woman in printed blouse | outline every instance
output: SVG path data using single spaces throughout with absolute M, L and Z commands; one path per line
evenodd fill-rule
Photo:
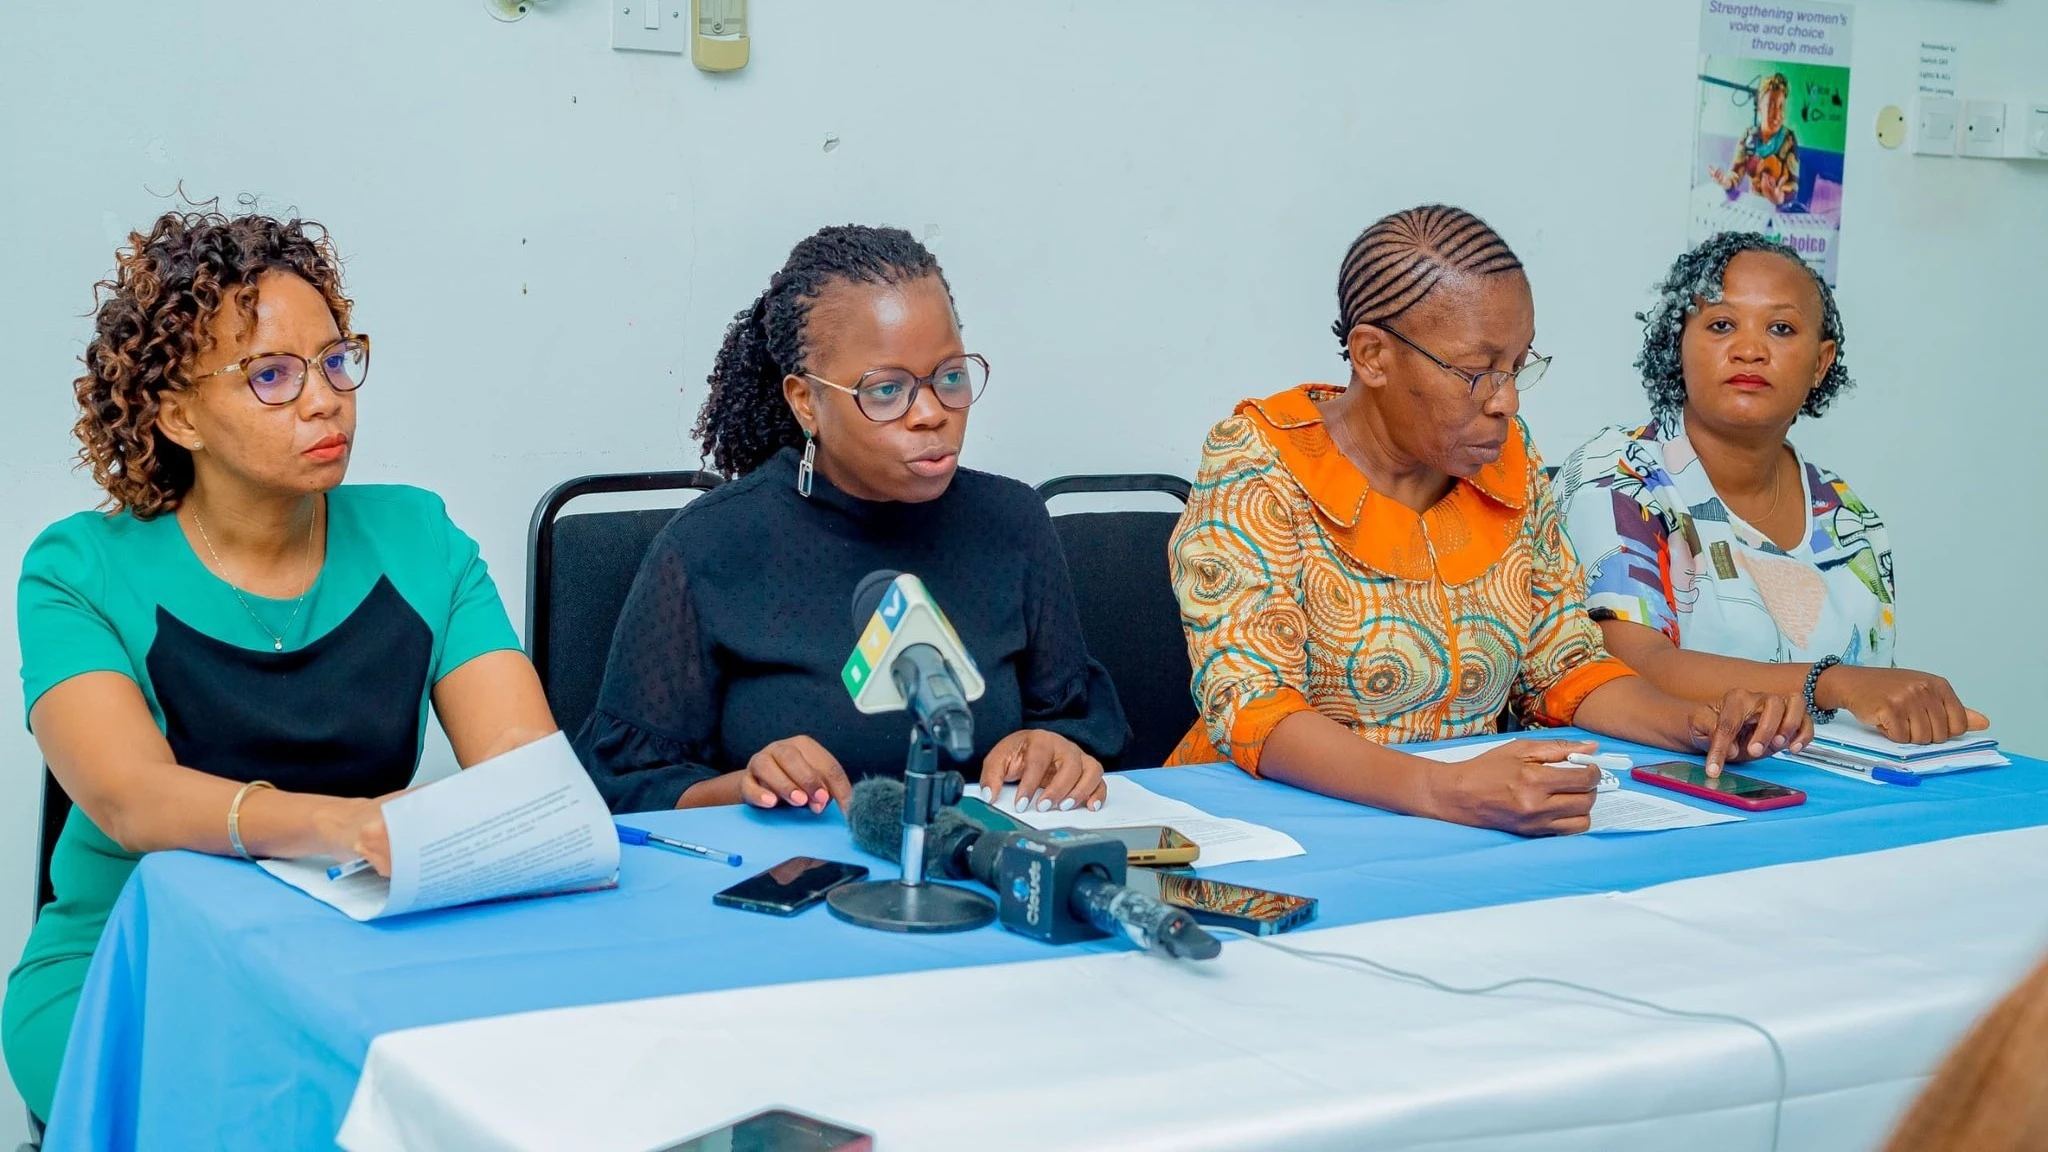
M 1819 417 L 1850 382 L 1840 354 L 1843 328 L 1830 289 L 1793 250 L 1756 234 L 1722 233 L 1679 257 L 1661 286 L 1638 361 L 1654 416 L 1646 427 L 1605 429 L 1568 459 L 1555 482 L 1570 538 L 1590 573 L 1587 604 L 1612 651 L 1664 690 L 1691 699 L 1713 699 L 1737 684 L 1802 697 L 1817 720 L 1843 709 L 1896 741 L 1934 743 L 1987 725 L 1940 676 L 1894 667 L 1894 565 L 1884 523 L 1837 475 L 1806 460 L 1786 438 L 1798 416 Z
M 1609 656 L 1583 605 L 1584 584 L 1518 409 L 1519 390 L 1533 385 L 1549 362 L 1536 353 L 1532 290 L 1513 252 L 1482 220 L 1460 209 L 1429 205 L 1382 218 L 1356 240 L 1341 269 L 1337 334 L 1344 343 L 1350 386 L 1311 384 L 1245 403 L 1209 433 L 1196 488 L 1171 545 L 1174 580 L 1189 641 L 1200 718 L 1169 763 L 1232 761 L 1255 775 L 1380 808 L 1531 835 L 1579 832 L 1588 827 L 1598 770 L 1552 766 L 1592 743 L 1518 739 L 1464 763 L 1442 764 L 1389 746 L 1493 732 L 1505 704 L 1536 724 L 1565 725 L 1675 750 L 1704 751 L 1710 768 L 1806 743 L 1812 731 L 1806 712 L 1784 695 L 1734 690 L 1712 703 L 1689 703 L 1663 693 Z

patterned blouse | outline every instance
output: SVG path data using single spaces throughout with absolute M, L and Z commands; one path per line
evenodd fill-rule
M 1534 724 L 1566 725 L 1593 689 L 1632 672 L 1607 654 L 1599 631 L 1582 606 L 1584 579 L 1563 536 L 1561 517 L 1519 420 L 1500 457 L 1421 515 L 1375 490 L 1333 444 L 1316 403 L 1342 393 L 1336 386 L 1311 384 L 1243 404 L 1209 433 L 1195 490 L 1171 543 L 1173 577 L 1189 644 L 1199 719 L 1167 763 L 1233 762 L 1256 775 L 1265 739 L 1284 717 L 1312 708 L 1382 745 L 1493 732 L 1505 704 Z
M 1673 414 L 1640 429 L 1605 429 L 1569 458 L 1554 481 L 1571 540 L 1591 572 L 1588 606 L 1597 618 L 1619 619 L 1657 629 L 1682 648 L 1755 661 L 1807 663 L 1831 654 L 1850 664 L 1889 666 L 1893 661 L 1894 601 L 1892 558 L 1884 523 L 1836 474 L 1798 458 L 1810 523 L 1806 538 L 1788 553 L 1732 513 L 1719 498 L 1686 435 L 1681 415 Z

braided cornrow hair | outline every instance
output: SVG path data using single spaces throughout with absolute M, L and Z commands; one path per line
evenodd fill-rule
M 1718 302 L 1722 297 L 1727 266 L 1735 256 L 1744 252 L 1772 253 L 1792 261 L 1810 274 L 1822 305 L 1821 340 L 1835 342 L 1837 351 L 1830 369 L 1810 392 L 1799 413 L 1818 418 L 1841 392 L 1854 384 L 1846 369 L 1842 320 L 1830 288 L 1795 249 L 1758 233 L 1722 231 L 1679 256 L 1656 289 L 1657 301 L 1646 311 L 1635 315 L 1645 325 L 1644 347 L 1633 365 L 1640 371 L 1654 414 L 1661 417 L 1682 411 L 1688 396 L 1682 366 L 1682 335 L 1688 318 L 1698 312 L 1703 302 Z
M 1458 274 L 1484 276 L 1521 270 L 1523 265 L 1501 237 L 1479 217 L 1463 209 L 1434 203 L 1391 214 L 1370 225 L 1352 244 L 1343 263 L 1338 284 L 1339 317 L 1332 328 L 1339 341 L 1347 345 L 1350 331 L 1360 324 L 1376 324 L 1395 319 L 1421 302 L 1445 277 Z
M 824 289 L 833 282 L 898 285 L 933 275 L 952 297 L 936 257 L 909 233 L 897 228 L 845 225 L 825 228 L 795 245 L 785 264 L 750 308 L 737 314 L 728 328 L 708 380 L 711 388 L 692 433 L 715 468 L 733 478 L 757 469 L 784 446 L 801 446 L 804 436 L 783 395 L 784 377 L 803 373 L 813 347 L 807 332 L 811 307 Z

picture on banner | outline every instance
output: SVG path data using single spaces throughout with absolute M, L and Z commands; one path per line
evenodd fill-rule
M 1705 0 L 1702 18 L 1689 241 L 1695 244 L 1720 231 L 1754 231 L 1776 238 L 1803 254 L 1830 285 L 1836 284 L 1850 80 L 1849 57 L 1852 9 L 1844 3 L 1753 3 L 1742 0 Z

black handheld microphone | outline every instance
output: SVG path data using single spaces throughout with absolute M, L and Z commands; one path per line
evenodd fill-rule
M 956 762 L 972 758 L 974 745 L 972 716 L 961 683 L 948 664 L 946 655 L 929 643 L 916 643 L 905 647 L 886 670 L 905 699 L 918 725 Z M 852 619 L 857 635 L 865 630 L 879 608 L 888 589 L 901 573 L 893 570 L 875 570 L 860 580 L 852 597 Z
M 1143 950 L 1176 958 L 1209 959 L 1220 954 L 1220 944 L 1184 911 L 1121 884 L 1128 866 L 1125 846 L 1117 838 L 1072 830 L 990 833 L 960 814 L 956 807 L 939 809 L 926 839 L 926 874 L 933 879 L 973 880 L 997 893 L 998 921 L 1009 930 L 1054 944 L 1108 935 L 1121 936 Z M 903 785 L 893 780 L 872 778 L 857 783 L 847 817 L 857 847 L 886 860 L 900 861 L 898 814 L 903 804 Z

